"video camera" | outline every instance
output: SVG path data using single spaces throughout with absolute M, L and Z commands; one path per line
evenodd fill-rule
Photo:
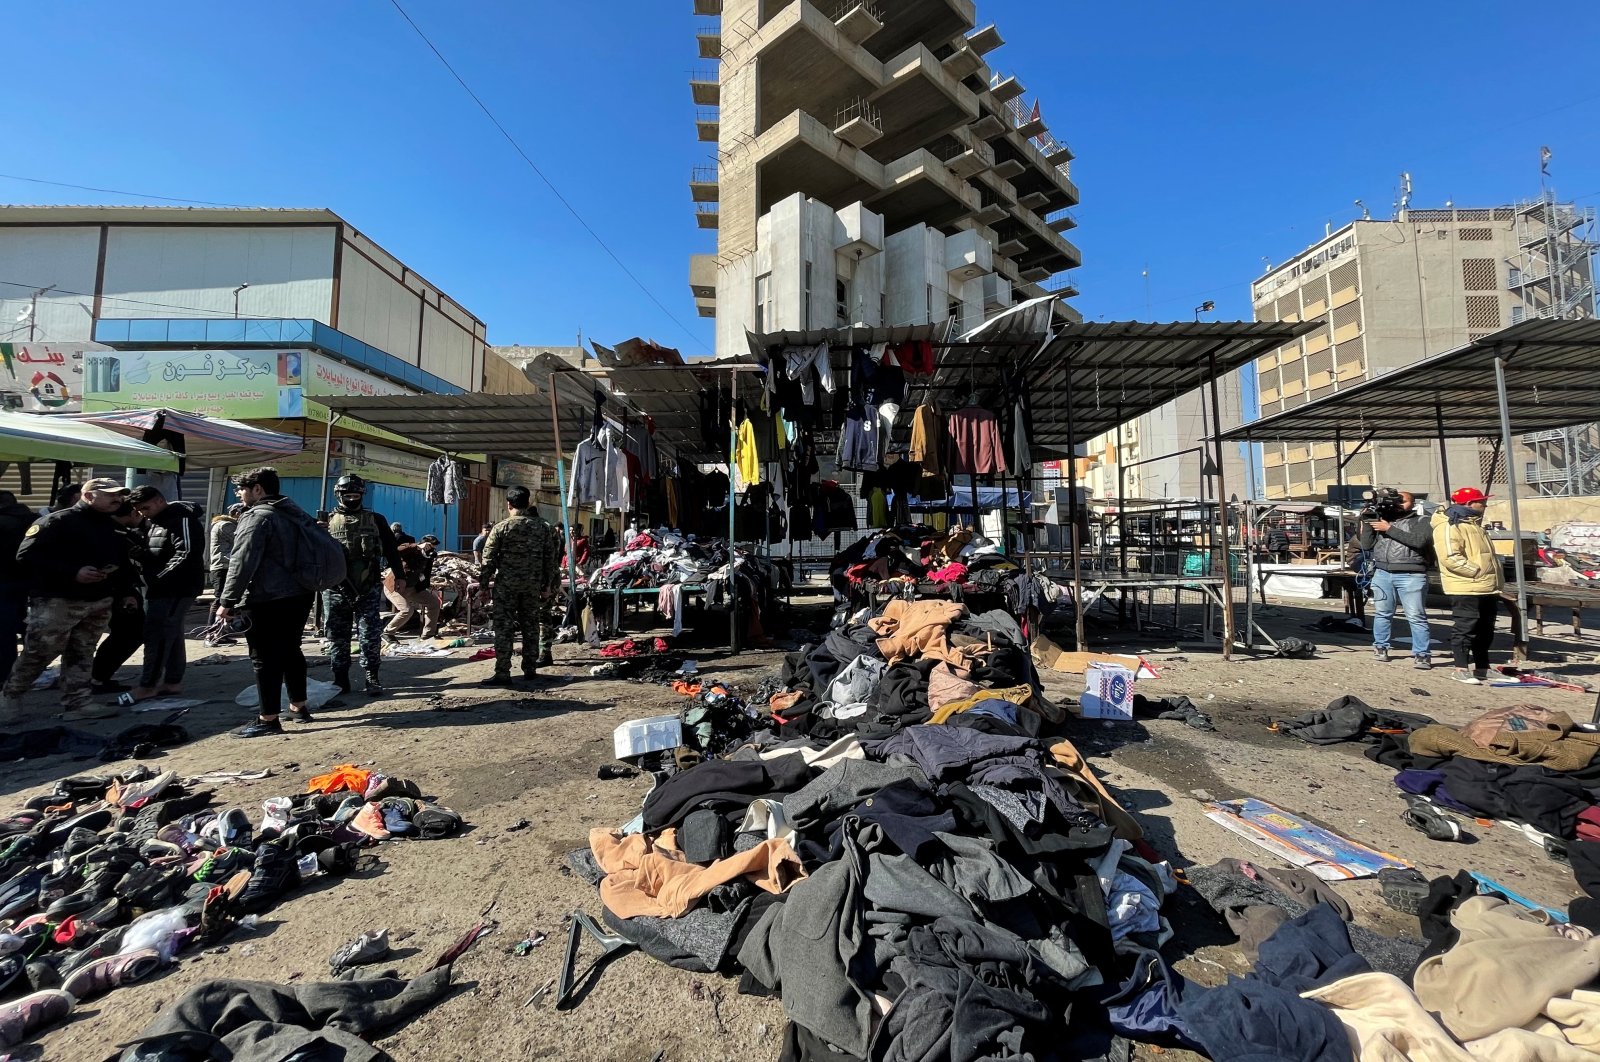
M 1359 518 L 1364 521 L 1372 521 L 1376 520 L 1391 521 L 1403 514 L 1406 510 L 1400 491 L 1390 487 L 1379 487 L 1368 493 L 1363 507 L 1359 513 Z

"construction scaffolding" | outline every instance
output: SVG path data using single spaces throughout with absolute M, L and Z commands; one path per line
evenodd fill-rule
M 1596 250 L 1596 208 L 1560 202 L 1547 187 L 1538 199 L 1518 203 L 1514 222 L 1519 251 L 1508 260 L 1510 288 L 1522 302 L 1511 309 L 1512 324 L 1528 318 L 1580 320 L 1596 318 L 1595 260 Z M 1600 494 L 1600 422 L 1524 434 L 1520 439 L 1532 455 L 1523 469 L 1509 468 L 1508 474 L 1519 474 L 1528 487 L 1542 496 L 1563 497 Z

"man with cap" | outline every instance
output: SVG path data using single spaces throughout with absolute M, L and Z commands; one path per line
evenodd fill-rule
M 1457 489 L 1451 496 L 1451 505 L 1434 513 L 1431 524 L 1443 591 L 1450 597 L 1453 623 L 1451 642 L 1455 666 L 1452 678 L 1468 684 L 1480 684 L 1486 679 L 1502 584 L 1501 560 L 1494 550 L 1482 523 L 1488 496 L 1476 487 Z
M 383 565 L 394 572 L 394 588 L 404 594 L 406 582 L 395 536 L 384 517 L 364 507 L 365 481 L 357 475 L 343 475 L 334 486 L 338 504 L 328 517 L 328 531 L 345 548 L 347 562 L 346 583 L 325 592 L 325 633 L 330 645 L 329 655 L 335 684 L 344 692 L 350 692 L 351 642 L 352 628 L 358 628 L 361 660 L 369 693 L 382 693 L 379 672 L 383 633 L 379 612 L 383 591 Z
M 114 604 L 138 605 L 128 543 L 109 515 L 124 505 L 130 490 L 109 477 L 87 481 L 76 504 L 48 514 L 27 529 L 17 553 L 19 569 L 27 583 L 30 605 L 25 645 L 0 693 L 0 727 L 13 727 L 22 721 L 22 698 L 53 659 L 60 654 L 63 719 L 69 721 L 105 717 L 106 712 L 92 704 L 90 668 L 97 641 L 106 630 Z
M 481 579 L 484 585 L 492 584 L 492 617 L 495 651 L 495 670 L 487 685 L 510 686 L 513 640 L 519 629 L 522 636 L 522 672 L 527 679 L 535 677 L 539 666 L 550 664 L 554 632 L 549 613 L 560 578 L 559 564 L 560 538 L 552 525 L 530 508 L 531 497 L 527 487 L 513 486 L 506 491 L 508 517 L 494 526 L 485 545 Z

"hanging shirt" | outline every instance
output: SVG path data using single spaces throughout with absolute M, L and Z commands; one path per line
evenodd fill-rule
M 759 455 L 754 424 L 747 418 L 740 422 L 737 433 L 734 460 L 739 486 L 744 487 L 761 482 L 760 471 L 761 460 Z
M 445 462 L 442 491 L 442 504 L 448 505 L 459 504 L 462 489 L 461 482 L 461 472 L 459 463 L 453 459 L 443 458 Z
M 992 411 L 976 406 L 970 406 L 950 414 L 947 426 L 951 448 L 950 472 L 958 474 L 963 473 L 990 474 L 1007 471 L 997 417 Z
M 446 458 L 441 455 L 428 467 L 425 497 L 428 504 L 435 505 L 444 505 L 445 477 L 445 467 L 448 463 Z
M 815 396 L 812 378 L 814 372 L 817 381 L 827 393 L 834 394 L 837 386 L 832 372 L 828 343 L 824 342 L 814 347 L 793 347 L 785 350 L 786 373 L 789 379 L 799 382 L 804 403 L 811 406 Z
M 611 430 L 607 429 L 603 433 L 604 457 L 603 461 L 604 491 L 603 504 L 606 509 L 626 510 L 630 504 L 632 493 L 626 452 L 622 447 L 621 442 Z
M 590 503 L 604 500 L 605 493 L 604 462 L 604 449 L 595 439 L 588 438 L 579 443 L 573 455 L 571 477 L 568 487 L 567 505 L 574 508 Z
M 841 434 L 838 453 L 838 468 L 847 470 L 866 471 L 877 470 L 880 462 L 880 432 L 876 410 L 867 411 L 857 408 L 847 416 Z
M 912 433 L 909 454 L 910 460 L 920 463 L 923 472 L 929 476 L 937 476 L 943 473 L 946 434 L 944 421 L 933 405 L 924 404 L 917 407 L 912 419 Z
M 932 343 L 926 340 L 918 340 L 900 343 L 894 349 L 894 355 L 905 372 L 915 375 L 931 375 L 935 370 Z

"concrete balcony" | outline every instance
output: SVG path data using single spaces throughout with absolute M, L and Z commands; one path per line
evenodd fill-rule
M 1060 167 L 1049 163 L 1043 151 L 1032 142 L 1012 130 L 995 141 L 997 164 L 1015 163 L 1021 170 L 1013 172 L 1012 178 L 1021 194 L 1043 193 L 1048 199 L 1042 206 L 1045 211 L 1076 205 L 1079 201 L 1077 186 L 1063 173 Z
M 1015 131 L 1022 137 L 1030 139 L 1047 132 L 1048 128 L 1042 118 L 1033 118 L 1030 114 L 1017 124 Z
M 928 150 L 943 161 L 947 169 L 956 176 L 967 179 L 993 167 L 995 160 L 994 150 L 987 144 L 975 137 L 968 128 L 962 127 L 929 145 Z
M 972 215 L 973 219 L 985 225 L 994 225 L 1002 222 L 1009 216 L 1010 212 L 1006 204 L 1002 203 L 994 193 L 986 189 L 980 189 L 980 206 Z
M 879 32 L 883 27 L 883 18 L 881 10 L 875 0 L 844 0 L 835 19 L 835 23 L 844 37 L 857 45 L 861 44 Z
M 1013 218 L 1022 228 L 1022 237 L 1029 245 L 1028 253 L 1018 257 L 1019 264 L 1025 271 L 1039 267 L 1047 267 L 1052 274 L 1082 265 L 1081 253 L 1073 244 L 1047 225 L 1033 212 L 1024 208 L 1018 208 L 1013 213 Z
M 1047 267 L 1032 267 L 1022 271 L 1021 275 L 1024 282 L 1033 285 L 1040 285 L 1054 275 Z M 1040 290 L 1044 290 L 1041 285 Z
M 720 16 L 722 12 L 722 0 L 694 0 L 693 6 L 695 15 L 710 16 Z
M 752 54 L 760 63 L 758 110 L 762 123 L 759 132 L 798 110 L 830 117 L 860 98 L 871 99 L 887 80 L 882 63 L 864 48 L 846 37 L 835 23 L 808 0 L 795 0 L 777 13 L 741 46 L 741 54 Z
M 750 148 L 757 170 L 760 199 L 758 213 L 764 213 L 778 202 L 798 192 L 827 203 L 837 210 L 858 200 L 868 200 L 884 189 L 886 182 L 883 165 L 869 155 L 840 139 L 830 127 L 804 111 L 794 111 L 761 134 Z
M 716 318 L 716 305 L 714 300 L 697 299 L 695 300 L 696 311 L 698 316 L 704 318 Z
M 834 247 L 836 251 L 858 261 L 882 252 L 884 248 L 884 222 L 882 216 L 859 202 L 842 207 L 837 213 L 844 230 L 845 240 Z
M 1003 205 L 1009 208 L 1016 206 L 1018 198 L 1017 190 L 1014 185 L 991 170 L 978 174 L 975 180 L 982 191 L 993 196 Z
M 722 56 L 720 23 L 710 22 L 697 27 L 696 35 L 700 58 L 714 60 Z
M 994 173 L 1000 177 L 1010 180 L 1026 172 L 1026 168 L 1019 160 L 1009 159 L 999 160 L 993 168 Z
M 869 98 L 882 110 L 884 138 L 872 147 L 873 156 L 885 162 L 897 159 L 977 117 L 978 109 L 976 96 L 948 73 L 925 46 L 917 45 L 884 65 L 885 84 Z
M 1005 43 L 1003 38 L 992 23 L 969 34 L 966 39 L 969 46 L 981 55 L 995 50 Z
M 720 110 L 716 108 L 699 108 L 695 120 L 698 141 L 717 143 L 720 137 Z
M 1014 76 L 1007 76 L 993 84 L 989 90 L 994 97 L 996 101 L 1003 104 L 1019 97 L 1024 93 L 1025 89 L 1019 79 Z
M 999 253 L 1010 258 L 1015 258 L 1024 254 L 1028 251 L 1028 243 L 1016 238 L 1010 238 L 1001 243 L 997 249 Z
M 1070 162 L 1076 157 L 1068 145 L 1062 142 L 1057 141 L 1051 149 L 1042 153 L 1047 164 L 1053 167 L 1057 167 Z
M 691 199 L 698 203 L 714 203 L 720 199 L 717 166 L 697 166 L 692 169 L 690 185 Z
M 976 9 L 973 0 L 875 0 L 882 12 L 883 29 L 866 43 L 877 58 L 886 59 L 902 52 L 912 45 L 940 46 L 965 33 L 975 23 Z
M 978 190 L 954 174 L 933 154 L 925 149 L 918 149 L 884 167 L 885 188 L 866 202 L 870 209 L 882 215 L 885 227 L 891 231 L 919 222 L 937 226 L 951 224 L 978 211 L 982 205 Z
M 1046 215 L 1041 215 L 1047 226 L 1059 233 L 1063 233 L 1068 230 L 1077 227 L 1077 221 L 1072 211 L 1068 209 L 1061 209 Z
M 693 101 L 698 107 L 714 107 L 720 105 L 720 84 L 718 71 L 714 68 L 694 70 L 690 76 L 690 84 Z
M 714 254 L 697 254 L 690 257 L 689 282 L 692 296 L 698 300 L 703 299 L 715 300 L 716 295 L 716 282 L 718 269 Z
M 835 120 L 834 134 L 855 148 L 865 148 L 881 139 L 883 134 L 881 113 L 876 105 L 864 100 L 858 100 L 839 111 Z
M 997 117 L 993 114 L 985 113 L 979 120 L 971 124 L 970 129 L 976 136 L 985 141 L 994 141 L 1008 131 L 1006 125 Z
M 695 207 L 696 221 L 699 228 L 704 229 L 717 229 L 719 225 L 719 211 L 717 203 L 696 202 Z
M 985 65 L 981 57 L 964 43 L 942 61 L 945 71 L 957 80 L 964 80 L 984 69 Z
M 1020 195 L 1018 204 L 1039 214 L 1041 208 L 1047 206 L 1049 202 L 1049 196 L 1042 192 L 1037 191 Z

